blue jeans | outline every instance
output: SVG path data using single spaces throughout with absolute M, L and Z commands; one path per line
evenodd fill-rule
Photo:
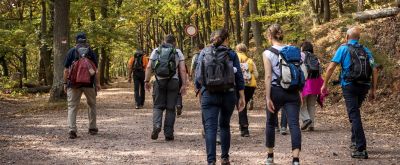
M 356 143 L 356 147 L 358 151 L 361 151 L 366 149 L 366 140 L 363 128 L 361 119 L 360 108 L 363 102 L 364 101 L 369 89 L 369 85 L 357 84 L 350 84 L 343 87 L 342 88 L 343 94 L 345 101 L 348 115 L 350 123 L 351 123 L 351 142 Z
M 221 158 L 229 158 L 229 153 L 231 136 L 230 131 L 230 120 L 235 107 L 235 104 L 237 100 L 235 92 L 210 93 L 207 91 L 203 91 L 202 96 L 201 102 L 202 114 L 204 123 L 203 124 L 205 132 L 206 150 L 207 154 L 207 158 L 208 164 L 216 160 L 216 141 L 218 125 L 220 128 L 221 150 Z
M 287 128 L 287 122 L 288 124 L 287 119 L 286 111 L 283 107 L 281 110 L 281 126 L 280 124 L 281 128 Z
M 286 110 L 282 112 L 287 116 L 287 120 L 289 125 L 292 146 L 292 150 L 297 149 L 301 149 L 301 135 L 299 123 L 300 99 L 299 92 L 295 91 L 296 92 L 289 92 L 280 87 L 273 86 L 271 89 L 271 98 L 274 104 L 275 109 L 275 113 L 271 113 L 271 112 L 267 110 L 266 135 L 266 147 L 271 148 L 275 147 L 275 128 L 278 117 L 277 112 L 282 108 Z

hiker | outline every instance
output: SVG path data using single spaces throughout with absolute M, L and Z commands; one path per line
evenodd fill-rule
M 300 164 L 299 155 L 301 148 L 301 135 L 299 123 L 300 99 L 300 91 L 304 85 L 306 73 L 304 73 L 305 67 L 302 63 L 300 50 L 296 47 L 283 44 L 283 31 L 279 24 L 273 24 L 268 28 L 267 39 L 273 46 L 263 52 L 263 59 L 265 71 L 265 88 L 267 108 L 266 137 L 266 144 L 268 156 L 265 164 L 269 165 L 274 163 L 274 152 L 273 150 L 275 146 L 275 129 L 278 111 L 283 108 L 287 111 L 282 115 L 286 115 L 290 130 L 292 149 L 293 159 L 292 163 L 296 165 Z
M 301 130 L 305 130 L 308 128 L 309 131 L 314 131 L 315 119 L 315 115 L 317 99 L 323 99 L 323 97 L 320 89 L 321 89 L 323 82 L 324 82 L 321 75 L 322 68 L 320 62 L 318 58 L 314 53 L 312 42 L 306 41 L 301 44 L 302 56 L 307 69 L 308 77 L 306 78 L 306 82 L 304 87 L 302 91 L 303 102 L 301 108 L 300 114 L 300 118 L 302 122 Z M 317 101 L 322 104 L 322 101 Z
M 153 72 L 154 72 L 156 80 L 153 85 L 153 130 L 151 134 L 151 139 L 155 140 L 158 139 L 158 136 L 161 131 L 162 123 L 163 111 L 166 110 L 164 124 L 164 133 L 166 141 L 170 141 L 174 140 L 174 126 L 176 117 L 175 106 L 177 101 L 178 93 L 185 95 L 186 93 L 186 80 L 187 80 L 185 67 L 184 60 L 184 56 L 180 50 L 175 48 L 176 40 L 173 35 L 170 34 L 165 36 L 164 41 L 160 46 L 152 51 L 149 62 L 146 69 L 145 78 L 145 87 L 149 92 L 151 88 L 150 83 L 150 78 Z M 181 88 L 179 88 L 179 83 L 178 72 L 181 74 L 182 84 Z
M 207 162 L 212 165 L 216 163 L 216 148 L 217 128 L 220 127 L 221 152 L 221 165 L 230 165 L 229 156 L 230 142 L 231 138 L 230 127 L 230 119 L 236 105 L 237 99 L 239 99 L 238 110 L 242 111 L 245 103 L 244 94 L 244 82 L 242 73 L 240 67 L 240 63 L 237 54 L 227 46 L 229 42 L 228 38 L 229 34 L 225 29 L 221 29 L 214 32 L 212 37 L 212 41 L 211 45 L 203 49 L 200 53 L 196 70 L 196 88 L 200 91 L 202 115 L 204 124 L 207 158 Z M 236 90 L 239 91 L 240 97 L 236 98 Z
M 68 115 L 69 137 L 71 139 L 77 138 L 77 132 L 76 121 L 77 109 L 83 92 L 86 97 L 87 103 L 89 107 L 88 111 L 89 127 L 88 133 L 91 135 L 94 135 L 98 133 L 98 129 L 96 123 L 96 100 L 97 92 L 101 90 L 98 71 L 97 70 L 98 63 L 98 59 L 96 55 L 92 50 L 88 44 L 86 34 L 81 32 L 76 35 L 76 46 L 68 51 L 66 58 L 64 62 L 64 73 L 63 77 L 64 83 L 64 90 L 67 94 L 68 110 Z
M 345 100 L 349 120 L 351 124 L 351 143 L 350 148 L 355 150 L 351 154 L 351 158 L 360 158 L 367 159 L 368 157 L 366 141 L 361 119 L 360 109 L 365 98 L 370 89 L 369 97 L 372 102 L 375 98 L 375 93 L 377 88 L 378 74 L 372 53 L 369 49 L 359 43 L 361 30 L 357 27 L 353 27 L 348 30 L 346 36 L 347 43 L 340 46 L 328 66 L 324 84 L 321 89 L 321 92 L 327 92 L 328 87 L 327 85 L 337 65 L 341 66 L 340 82 Z M 371 79 L 371 74 L 372 76 L 372 82 Z
M 282 135 L 287 135 L 287 128 L 288 124 L 287 119 L 286 110 L 282 107 L 279 111 L 281 119 L 280 122 L 281 120 L 280 124 L 280 128 L 279 125 L 279 121 L 278 123 L 279 119 L 278 115 L 277 113 L 276 127 L 277 125 L 276 129 L 276 132 L 278 132 Z
M 176 111 L 178 116 L 180 116 L 182 114 L 183 106 L 183 100 L 181 92 L 179 92 L 178 95 L 176 104 L 175 108 L 176 106 Z M 182 86 L 183 82 L 182 82 L 183 80 L 181 76 L 180 72 L 178 72 L 179 86 L 179 90 Z M 184 63 L 185 67 L 185 71 L 186 77 L 190 77 L 186 64 L 187 63 Z M 187 84 L 187 83 L 188 82 L 184 83 Z M 185 81 L 187 81 L 186 79 Z
M 248 130 L 249 125 L 247 111 L 247 105 L 252 98 L 254 94 L 257 84 L 256 85 L 256 80 L 258 77 L 258 73 L 257 68 L 254 61 L 247 55 L 247 47 L 245 44 L 241 43 L 236 46 L 236 50 L 239 60 L 243 76 L 245 83 L 244 96 L 245 94 L 245 106 L 243 110 L 244 111 L 239 112 L 239 123 L 241 135 L 243 137 L 248 137 L 250 136 L 249 129 Z
M 192 58 L 190 70 L 190 74 L 192 77 L 193 82 L 195 79 L 195 70 L 197 66 L 197 62 L 199 55 L 201 51 L 204 47 L 204 44 L 201 44 L 201 43 L 197 45 L 197 49 Z
M 136 104 L 135 108 L 138 109 L 142 108 L 144 106 L 145 98 L 145 87 L 144 83 L 145 75 L 145 67 L 146 69 L 148 63 L 148 59 L 142 51 L 138 50 L 134 53 L 134 56 L 129 59 L 128 66 L 128 82 L 131 83 L 132 81 L 132 77 L 133 75 L 134 86 L 134 90 L 135 104 Z

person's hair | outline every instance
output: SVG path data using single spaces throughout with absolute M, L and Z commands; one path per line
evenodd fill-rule
M 136 50 L 134 54 L 134 56 L 139 56 L 144 55 L 144 52 L 141 50 Z
M 198 49 L 201 50 L 204 48 L 204 44 L 203 43 L 199 43 L 197 46 Z
M 174 36 L 175 35 L 169 34 L 164 37 L 164 42 L 170 44 L 175 44 L 176 42 L 176 40 Z
M 302 51 L 306 51 L 309 52 L 314 53 L 313 48 L 313 47 L 312 43 L 308 41 L 304 41 L 301 45 L 301 46 Z
M 227 30 L 225 29 L 219 29 L 215 31 L 212 34 L 211 39 L 211 43 L 215 46 L 219 46 L 223 44 L 225 40 L 229 37 L 229 34 Z
M 248 52 L 247 51 L 247 46 L 245 44 L 241 43 L 236 46 L 236 51 L 244 53 Z
M 284 37 L 282 28 L 281 27 L 279 24 L 271 24 L 273 25 L 269 26 L 268 30 L 268 34 L 272 37 L 272 39 L 279 41 L 283 41 L 283 37 Z
M 349 39 L 353 39 L 358 40 L 360 39 L 360 32 L 361 30 L 357 27 L 353 27 L 349 29 L 348 29 L 346 33 L 349 38 Z

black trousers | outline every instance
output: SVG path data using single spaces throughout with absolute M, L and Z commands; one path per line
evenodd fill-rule
M 144 80 L 145 78 L 144 73 L 135 73 L 133 77 L 134 83 L 134 93 L 135 101 L 137 106 L 143 106 L 145 101 L 145 89 Z
M 245 107 L 243 111 L 239 112 L 239 123 L 240 127 L 248 127 L 249 125 L 247 111 L 247 105 L 248 103 L 252 98 L 254 94 L 256 88 L 255 87 L 251 87 L 245 86 L 244 95 L 245 93 Z

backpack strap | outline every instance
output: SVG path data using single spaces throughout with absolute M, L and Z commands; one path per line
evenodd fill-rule
M 281 79 L 279 75 L 274 71 L 272 67 L 271 66 L 271 70 L 273 74 L 278 78 L 271 81 L 274 82 L 278 83 L 276 85 L 276 86 L 280 86 L 280 79 Z M 271 47 L 266 50 L 272 51 L 271 52 L 279 57 L 280 55 L 280 53 L 278 49 Z M 275 65 L 279 65 L 280 62 L 278 61 L 279 62 Z

